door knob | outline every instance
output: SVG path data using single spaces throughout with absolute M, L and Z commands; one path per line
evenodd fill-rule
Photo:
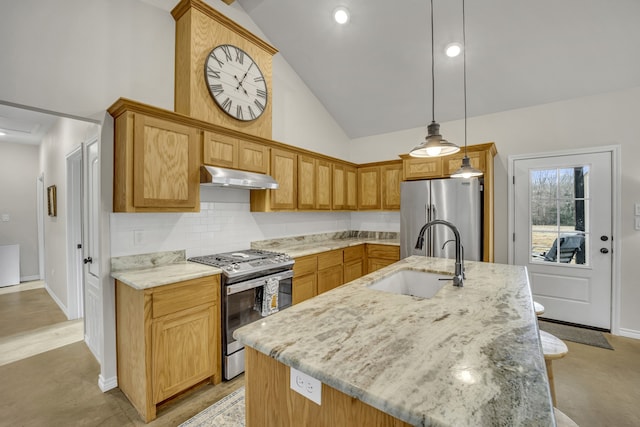
M 610 251 L 606 248 L 601 248 L 600 251 L 601 253 L 606 254 Z
M 601 241 L 606 241 L 608 240 L 608 236 L 604 235 L 603 234 L 600 238 Z
M 84 261 L 84 264 L 91 263 L 92 263 L 92 259 L 93 258 L 89 257 L 87 258 L 86 258 L 82 261 Z

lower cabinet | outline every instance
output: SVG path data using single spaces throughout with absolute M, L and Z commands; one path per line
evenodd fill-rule
M 138 290 L 116 280 L 116 325 L 118 385 L 139 413 L 146 423 L 156 418 L 156 405 L 201 382 L 208 380 L 215 384 L 221 382 L 220 294 L 220 276 L 208 276 L 149 289 Z
M 365 244 L 349 247 L 344 249 L 344 254 L 343 277 L 345 283 L 346 283 L 359 278 L 365 274 Z
M 400 259 L 400 250 L 399 246 L 372 244 L 367 244 L 367 274 L 375 271 L 396 262 Z
M 393 263 L 399 260 L 399 247 L 391 245 L 367 244 L 360 244 L 351 247 L 323 252 L 317 254 L 296 258 L 294 266 L 293 291 L 293 305 L 298 303 L 361 277 L 364 275 Z

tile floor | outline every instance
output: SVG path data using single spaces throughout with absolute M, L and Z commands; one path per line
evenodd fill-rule
M 124 395 L 117 388 L 102 394 L 97 385 L 99 365 L 82 340 L 41 352 L 0 366 L 0 426 L 140 426 L 144 425 Z M 614 351 L 568 342 L 569 354 L 563 359 L 554 361 L 558 407 L 581 427 L 599 427 L 606 426 L 625 427 L 640 426 L 640 340 L 607 335 Z M 35 330 L 48 327 L 42 323 L 51 322 L 55 325 L 67 322 L 54 302 L 32 295 L 11 295 L 0 291 L 0 317 L 2 325 L 0 336 L 0 355 L 15 336 L 24 336 L 27 322 Z M 176 426 L 244 384 L 241 376 L 234 380 L 217 386 L 204 385 L 160 408 L 158 418 L 149 426 Z

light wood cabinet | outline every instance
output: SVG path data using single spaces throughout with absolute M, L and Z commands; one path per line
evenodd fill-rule
M 195 128 L 171 121 L 139 113 L 125 111 L 116 117 L 115 123 L 114 160 L 114 212 L 199 212 L 199 170 L 200 164 L 199 131 Z
M 400 246 L 372 244 L 366 244 L 367 260 L 367 274 L 377 270 L 398 261 L 400 258 Z
M 330 210 L 332 206 L 332 196 L 333 192 L 332 177 L 332 164 L 328 161 L 320 159 L 316 159 L 316 201 L 315 208 L 318 210 Z
M 403 156 L 403 180 L 426 179 L 443 177 L 442 166 L 442 160 L 440 157 L 430 158 L 418 158 L 407 156 Z
M 315 208 L 316 202 L 316 159 L 309 156 L 298 155 L 298 171 L 297 178 L 298 182 L 297 203 L 297 208 L 303 210 L 311 210 Z
M 400 210 L 400 184 L 402 180 L 402 172 L 403 166 L 401 161 L 399 161 L 394 164 L 388 164 L 380 167 L 381 173 L 381 194 L 382 210 Z
M 346 196 L 345 209 L 350 210 L 356 210 L 358 207 L 358 188 L 357 167 L 345 166 L 345 173 L 346 179 L 345 190 Z
M 309 256 L 296 258 L 293 269 L 294 274 L 293 281 L 292 300 L 293 304 L 296 304 L 313 297 L 318 294 L 317 285 L 317 255 L 309 255 Z
M 365 245 L 363 244 L 350 247 L 344 249 L 343 274 L 344 283 L 346 283 L 359 278 L 365 274 Z
M 343 249 L 338 249 L 318 254 L 318 294 L 328 291 L 343 284 Z
M 358 168 L 358 192 L 357 190 L 358 206 L 358 210 L 377 210 L 381 209 L 380 178 L 380 166 L 371 166 L 369 167 L 362 167 Z
M 290 387 L 290 368 L 276 360 L 250 347 L 246 347 L 246 426 L 251 427 L 337 426 L 411 427 L 410 425 L 367 404 L 356 398 L 347 395 L 325 384 L 321 384 L 322 405 L 316 405 Z
M 156 418 L 156 405 L 203 381 L 210 381 L 215 384 L 221 382 L 220 277 L 215 275 L 148 289 L 138 290 L 116 280 L 116 328 L 118 385 L 145 421 L 148 422 Z
M 297 175 L 298 166 L 297 155 L 295 152 L 281 149 L 272 148 L 270 155 L 270 174 L 278 183 L 280 187 L 276 190 L 251 190 L 250 203 L 251 201 L 251 211 L 256 212 L 263 212 L 285 210 L 295 210 L 297 207 L 297 186 L 298 182 Z
M 449 176 L 456 172 L 461 166 L 464 153 L 456 153 L 456 154 L 448 156 L 442 159 L 443 161 L 443 175 Z M 467 155 L 469 157 L 471 166 L 481 171 L 485 171 L 485 153 L 481 152 L 473 151 L 475 152 L 468 152 Z
M 261 144 L 254 143 L 225 135 L 208 131 L 203 131 L 203 163 L 205 164 L 260 173 L 267 173 L 269 165 L 269 160 L 268 147 Z

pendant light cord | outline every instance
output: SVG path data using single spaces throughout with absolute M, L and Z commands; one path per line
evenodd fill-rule
M 463 82 L 464 104 L 464 133 L 465 153 L 465 157 L 467 157 L 467 91 L 466 84 L 467 86 L 466 77 L 466 48 L 467 50 L 466 42 L 465 19 L 465 0 L 462 0 L 462 20 L 463 26 L 462 30 L 463 48 Z
M 432 89 L 432 122 L 435 122 L 435 90 L 434 55 L 434 29 L 433 6 L 433 0 L 431 0 L 430 14 L 431 20 L 431 67 Z

